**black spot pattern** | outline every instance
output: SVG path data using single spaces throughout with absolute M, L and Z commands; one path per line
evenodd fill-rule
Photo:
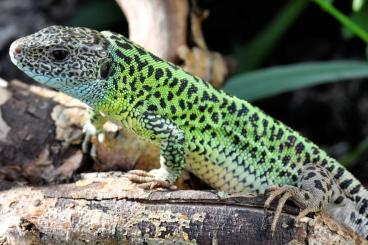
M 186 79 L 182 79 L 178 90 L 176 94 L 178 96 L 180 96 L 187 86 L 188 84 L 188 80 Z
M 326 191 L 323 186 L 320 180 L 316 179 L 315 181 L 314 179 L 314 184 L 315 188 L 321 190 L 323 192 L 325 192 Z
M 153 76 L 152 75 L 154 71 L 154 69 L 152 65 L 150 65 L 148 66 L 147 77 Z
M 123 60 L 123 61 L 129 65 L 131 64 L 132 59 L 129 57 L 123 54 L 120 50 L 116 50 L 115 52 L 117 56 Z
M 366 199 L 365 198 L 362 202 L 361 206 L 359 210 L 360 215 L 361 214 L 365 214 L 368 206 L 368 200 Z
M 156 105 L 149 105 L 148 108 L 149 111 L 154 112 L 158 110 L 156 109 L 158 109 Z
M 339 204 L 343 202 L 344 198 L 345 197 L 339 196 L 334 202 L 335 204 Z
M 119 40 L 115 41 L 116 45 L 123 49 L 127 50 L 131 50 L 132 48 L 133 47 L 129 44 L 125 42 L 120 42 L 122 41 Z
M 157 68 L 155 72 L 155 79 L 158 81 L 164 74 L 162 69 L 161 68 Z
M 340 166 L 337 170 L 337 172 L 335 176 L 333 177 L 338 180 L 344 173 L 344 169 L 341 167 Z

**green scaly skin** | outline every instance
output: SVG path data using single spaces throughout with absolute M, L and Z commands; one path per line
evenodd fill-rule
M 57 89 L 83 101 L 98 112 L 102 112 L 112 121 L 131 129 L 143 138 L 160 144 L 161 154 L 161 168 L 147 174 L 135 173 L 138 181 L 151 182 L 159 181 L 173 184 L 182 171 L 186 168 L 214 188 L 229 192 L 244 192 L 263 193 L 272 186 L 271 195 L 266 203 L 267 207 L 274 197 L 286 195 L 304 210 L 298 219 L 310 212 L 325 211 L 363 236 L 368 237 L 368 192 L 347 170 L 317 146 L 277 120 L 270 117 L 259 109 L 244 101 L 216 89 L 207 83 L 176 66 L 157 57 L 120 35 L 106 31 L 99 32 L 85 28 L 74 28 L 58 26 L 52 26 L 14 42 L 9 50 L 13 63 L 38 82 Z

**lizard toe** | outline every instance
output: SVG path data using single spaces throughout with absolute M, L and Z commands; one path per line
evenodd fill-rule
M 153 180 L 153 181 L 142 183 L 137 185 L 138 187 L 146 190 L 150 190 L 160 188 L 169 189 L 173 189 L 176 187 L 172 185 L 169 182 L 161 180 Z
M 279 196 L 280 196 L 287 191 L 289 186 L 283 186 L 281 187 L 273 186 L 269 188 L 268 187 L 267 193 L 268 191 L 269 195 L 265 202 L 264 207 L 265 209 L 269 209 L 269 208 L 271 204 L 274 200 L 276 198 Z
M 148 172 L 143 170 L 131 170 L 125 175 L 130 181 L 136 184 L 140 188 L 147 190 L 160 188 L 171 189 L 176 189 L 176 186 L 171 184 L 169 181 L 162 179 L 158 179 L 152 171 Z
M 267 190 L 271 193 L 270 194 L 266 201 L 264 206 L 266 211 L 268 209 L 275 198 L 280 197 L 278 201 L 277 207 L 272 221 L 271 228 L 272 236 L 275 233 L 277 224 L 280 218 L 282 211 L 283 208 L 287 200 L 292 198 L 297 195 L 299 189 L 293 186 L 283 186 L 281 187 L 272 187 Z
M 124 175 L 132 182 L 138 184 L 148 183 L 154 181 L 155 179 L 155 177 L 148 172 L 143 170 L 132 170 L 128 172 Z

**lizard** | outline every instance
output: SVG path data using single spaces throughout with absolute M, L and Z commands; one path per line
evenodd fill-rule
M 295 221 L 313 212 L 325 212 L 368 239 L 368 192 L 360 182 L 338 162 L 316 145 L 278 120 L 269 116 L 260 109 L 246 101 L 230 95 L 213 87 L 208 83 L 173 64 L 163 60 L 119 34 L 108 31 L 98 31 L 82 27 L 50 26 L 28 36 L 17 39 L 11 45 L 9 51 L 11 61 L 21 70 L 39 83 L 65 93 L 82 101 L 94 110 L 96 117 L 92 122 L 101 121 L 101 113 L 108 119 L 130 129 L 142 138 L 160 145 L 160 168 L 149 171 L 133 170 L 127 173 L 131 180 L 146 187 L 171 186 L 186 168 L 213 188 L 231 193 L 240 192 L 262 193 L 269 192 L 264 208 L 268 208 L 275 198 L 280 197 L 270 230 L 274 231 L 283 206 L 288 199 L 294 202 L 301 210 Z

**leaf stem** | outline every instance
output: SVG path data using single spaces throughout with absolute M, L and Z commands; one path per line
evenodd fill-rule
M 295 21 L 305 8 L 310 1 L 304 0 L 290 0 L 279 12 L 265 28 L 255 37 L 248 43 L 240 46 L 236 48 L 235 55 L 239 61 L 239 65 L 238 72 L 242 72 L 244 71 L 251 70 L 259 66 L 264 60 L 272 51 L 279 42 L 282 37 L 290 27 Z
M 365 42 L 368 43 L 368 33 L 357 24 L 350 19 L 336 8 L 328 1 L 324 0 L 314 0 L 321 8 L 333 16 L 343 25 L 347 28 L 353 33 L 360 38 Z

